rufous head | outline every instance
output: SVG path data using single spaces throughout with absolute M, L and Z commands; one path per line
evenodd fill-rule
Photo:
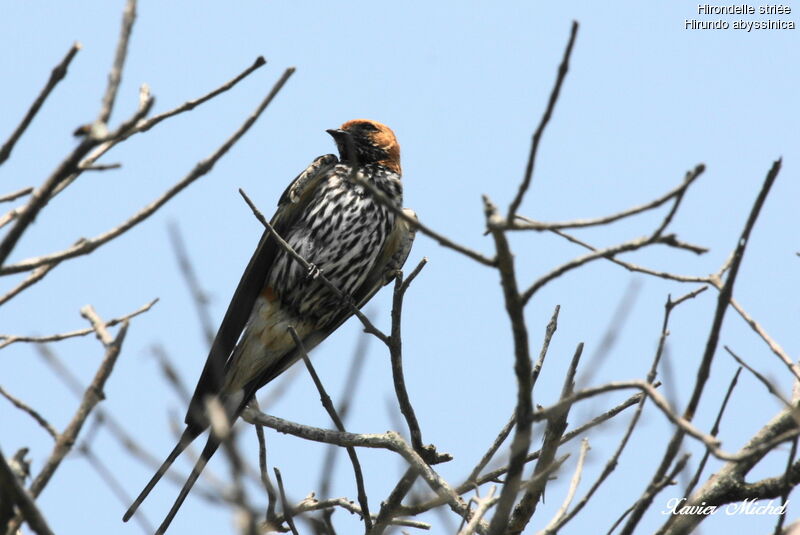
M 341 161 L 346 162 L 356 161 L 359 165 L 372 164 L 378 164 L 396 173 L 401 175 L 400 156 L 400 148 L 394 133 L 388 126 L 376 121 L 365 119 L 356 119 L 345 122 L 339 129 L 327 130 L 336 141 Z M 354 158 L 350 156 L 354 151 Z

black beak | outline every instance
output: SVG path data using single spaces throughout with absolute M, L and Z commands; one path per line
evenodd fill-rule
M 335 140 L 342 139 L 346 136 L 349 136 L 349 132 L 346 131 L 341 129 L 329 129 L 325 131 L 330 134 Z

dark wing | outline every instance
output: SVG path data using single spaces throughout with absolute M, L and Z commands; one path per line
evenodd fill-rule
M 397 216 L 393 229 L 389 234 L 370 272 L 362 285 L 350 296 L 357 307 L 361 308 L 385 285 L 394 279 L 395 274 L 404 264 L 410 252 L 416 232 L 416 227 L 410 224 L 401 218 Z M 297 361 L 300 357 L 300 352 L 296 349 L 288 353 L 245 387 L 245 394 L 241 409 L 255 392 L 280 374 Z M 353 315 L 350 307 L 343 307 L 341 314 L 325 329 L 313 333 L 303 340 L 306 349 L 310 350 L 325 339 Z M 415 212 L 409 209 L 402 209 L 407 216 L 417 220 Z
M 186 425 L 194 429 L 204 429 L 207 425 L 204 414 L 204 398 L 209 395 L 215 395 L 220 391 L 224 378 L 225 365 L 249 318 L 257 297 L 261 291 L 269 270 L 278 250 L 278 245 L 270 237 L 269 231 L 265 231 L 238 284 L 212 345 L 205 365 L 189 405 L 185 420 Z M 310 194 L 319 182 L 338 162 L 336 156 L 329 154 L 317 158 L 291 182 L 279 200 L 278 207 L 271 224 L 281 235 L 298 216 L 310 198 Z

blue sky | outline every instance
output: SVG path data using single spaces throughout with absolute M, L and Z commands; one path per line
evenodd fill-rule
M 514 195 L 523 172 L 531 135 L 546 102 L 573 18 L 581 24 L 567 80 L 540 149 L 533 184 L 520 213 L 543 221 L 600 216 L 644 202 L 674 187 L 688 169 L 703 161 L 708 169 L 687 196 L 671 229 L 682 238 L 711 248 L 705 256 L 661 248 L 630 254 L 631 262 L 697 276 L 715 272 L 734 246 L 771 161 L 782 156 L 785 163 L 751 239 L 734 295 L 790 355 L 798 355 L 798 200 L 799 43 L 796 31 L 685 31 L 684 19 L 700 18 L 695 2 L 583 2 L 297 3 L 239 2 L 234 9 L 215 2 L 142 2 L 140 7 L 112 125 L 134 110 L 139 83 L 149 83 L 159 113 L 211 90 L 264 54 L 268 64 L 224 96 L 114 148 L 102 161 L 123 163 L 121 170 L 86 174 L 47 207 L 14 250 L 12 262 L 65 248 L 81 236 L 94 236 L 120 223 L 182 177 L 232 133 L 289 65 L 298 70 L 255 126 L 212 171 L 138 227 L 89 256 L 65 262 L 38 285 L 0 309 L 0 332 L 15 334 L 47 334 L 85 327 L 78 308 L 90 302 L 104 318 L 124 315 L 157 296 L 161 301 L 147 314 L 133 321 L 103 404 L 160 458 L 173 446 L 168 417 L 186 408 L 160 377 L 149 347 L 162 344 L 192 387 L 203 365 L 205 346 L 188 293 L 178 271 L 166 229 L 171 220 L 181 228 L 217 323 L 262 230 L 236 191 L 241 186 L 268 215 L 288 182 L 317 155 L 335 151 L 326 130 L 358 116 L 378 119 L 394 128 L 402 147 L 406 205 L 415 209 L 426 224 L 469 246 L 491 255 L 491 239 L 483 235 L 482 193 L 504 208 Z M 467 474 L 511 412 L 515 397 L 511 336 L 496 272 L 419 236 L 408 262 L 412 267 L 425 255 L 430 262 L 410 289 L 405 306 L 404 346 L 408 385 L 426 439 L 456 458 L 438 469 L 454 483 Z M 0 115 L 0 140 L 11 132 L 54 66 L 77 39 L 84 47 L 0 173 L 4 192 L 40 183 L 75 144 L 71 131 L 96 117 L 118 34 L 123 2 L 41 3 L 4 2 L 0 24 L 3 111 Z M 526 308 L 527 320 L 535 352 L 555 304 L 562 305 L 559 326 L 534 399 L 543 406 L 556 400 L 569 359 L 577 342 L 586 342 L 585 368 L 593 370 L 594 383 L 644 377 L 657 342 L 665 299 L 697 288 L 630 274 L 611 263 L 597 263 L 546 286 Z M 56 532 L 141 533 L 139 526 L 118 522 L 124 509 L 83 459 L 73 453 L 38 500 Z M 642 491 L 671 431 L 662 416 L 649 407 L 615 474 L 567 532 L 583 533 L 611 523 Z M 64 427 L 77 403 L 30 347 L 19 344 L 0 351 L 1 384 Z M 673 314 L 668 356 L 679 405 L 686 403 L 717 295 L 710 290 Z M 372 340 L 348 429 L 377 433 L 396 426 L 388 355 Z M 298 500 L 317 488 L 324 447 L 269 432 L 270 462 L 281 469 L 290 493 Z M 780 408 L 752 376 L 744 375 L 721 427 L 726 449 L 735 450 Z M 511 237 L 523 285 L 583 251 L 552 236 L 518 233 Z M 732 310 L 724 325 L 722 341 L 787 390 L 786 370 Z M 52 447 L 42 430 L 3 401 L 0 405 L 0 444 L 5 454 L 29 445 L 35 473 Z M 360 328 L 353 320 L 312 353 L 331 395 L 339 396 Z M 330 425 L 311 382 L 303 371 L 269 411 L 278 416 L 317 426 Z M 93 445 L 130 494 L 137 493 L 151 470 L 132 459 L 104 432 Z M 362 451 L 368 487 L 375 509 L 403 468 L 391 453 Z M 199 519 L 208 532 L 232 532 L 231 516 L 191 496 L 169 532 L 190 533 Z M 708 430 L 736 365 L 720 349 L 696 424 Z M 588 360 L 605 333 L 616 305 L 633 282 L 640 289 L 615 347 L 602 364 Z M 659 212 L 578 235 L 599 246 L 648 234 L 664 214 Z M 88 339 L 55 344 L 54 350 L 86 382 L 102 357 L 98 342 Z M 593 448 L 579 497 L 600 470 L 630 417 L 626 415 L 589 436 Z M 772 519 L 718 516 L 703 524 L 704 532 L 771 530 Z M 580 444 L 564 447 L 574 453 L 530 529 L 540 529 L 560 504 Z M 569 422 L 576 426 L 627 396 L 621 392 L 576 405 Z M 151 522 L 159 522 L 178 489 L 165 483 L 143 507 Z M 339 461 L 334 495 L 356 497 L 344 456 Z M 368 308 L 379 324 L 388 328 L 389 292 L 383 291 Z M 667 489 L 640 526 L 645 533 L 664 522 L 657 505 L 678 494 Z M 753 478 L 777 474 L 789 447 L 753 471 Z M 253 431 L 243 426 L 243 452 L 255 456 Z M 347 513 L 336 512 L 342 533 L 357 528 Z M 437 533 L 456 530 L 431 515 Z M 227 475 L 227 465 L 218 458 L 210 470 Z M 20 280 L 6 276 L 3 290 Z

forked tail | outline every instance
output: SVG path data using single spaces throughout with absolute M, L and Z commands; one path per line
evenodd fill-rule
M 209 435 L 208 440 L 187 480 L 181 490 L 172 507 L 162 523 L 154 535 L 163 535 L 166 531 L 174 517 L 209 460 L 218 448 L 220 444 L 220 440 L 212 431 Z
M 123 521 L 127 522 L 133 515 L 144 500 L 167 471 L 175 460 L 202 431 L 202 429 L 196 429 L 188 427 L 181 436 L 178 442 L 162 464 L 123 516 Z

